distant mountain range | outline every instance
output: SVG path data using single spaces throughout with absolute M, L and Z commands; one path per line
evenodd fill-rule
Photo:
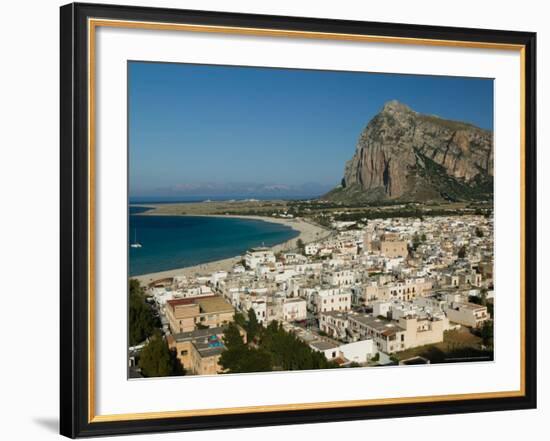
M 134 199 L 160 198 L 165 199 L 192 199 L 196 200 L 213 199 L 219 200 L 232 199 L 244 199 L 248 198 L 261 199 L 288 199 L 317 198 L 327 192 L 334 186 L 330 184 L 312 183 L 297 184 L 295 185 L 272 183 L 249 183 L 245 182 L 235 183 L 220 183 L 213 182 L 209 183 L 192 183 L 180 184 L 165 188 L 156 189 L 151 196 L 146 193 L 131 197 Z
M 368 124 L 361 134 L 353 157 L 346 163 L 341 184 L 323 196 L 323 199 L 346 202 L 364 202 L 385 200 L 408 201 L 458 201 L 491 199 L 493 194 L 493 133 L 467 123 L 443 119 L 436 116 L 422 114 L 397 101 L 389 101 Z

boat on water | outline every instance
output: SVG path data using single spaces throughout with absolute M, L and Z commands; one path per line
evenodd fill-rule
M 137 232 L 135 228 L 134 230 L 134 242 L 130 244 L 130 247 L 133 248 L 141 248 L 142 246 L 137 240 Z

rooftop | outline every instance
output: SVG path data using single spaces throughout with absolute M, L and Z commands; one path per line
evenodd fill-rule
M 477 304 L 473 303 L 465 302 L 463 303 L 457 303 L 458 306 L 462 308 L 470 309 L 471 310 L 486 309 L 486 307 L 482 305 Z
M 322 315 L 333 317 L 341 318 L 343 319 L 347 318 L 348 314 L 345 312 L 333 310 L 334 311 L 328 311 L 319 313 Z
M 222 344 L 218 346 L 214 346 L 204 343 L 194 343 L 195 346 L 201 357 L 202 358 L 213 356 L 216 356 L 220 354 L 227 349 L 226 348 L 223 344 Z
M 204 338 L 211 336 L 218 336 L 224 333 L 224 327 L 214 327 L 216 328 L 201 329 L 197 329 L 192 331 L 174 334 L 173 338 L 178 342 L 189 340 L 199 339 Z
M 198 304 L 200 300 L 201 301 L 219 296 L 210 295 L 208 296 L 204 296 L 188 297 L 186 298 L 169 300 L 167 301 L 168 305 L 174 308 L 177 306 L 187 305 Z
M 285 303 L 298 303 L 305 302 L 305 300 L 301 298 L 291 298 L 289 299 L 285 299 Z
M 220 296 L 213 296 L 207 297 L 197 298 L 196 301 L 199 305 L 201 309 L 201 312 L 206 313 L 220 312 L 231 311 L 234 309 L 233 306 Z
M 323 351 L 333 349 L 339 347 L 339 345 L 334 343 L 322 340 L 318 340 L 318 341 L 311 342 L 310 345 L 311 346 L 321 351 Z
M 405 331 L 404 329 L 391 321 L 375 317 L 371 315 L 361 314 L 355 314 L 357 315 L 350 316 L 350 318 L 360 323 L 375 329 L 385 335 L 389 335 L 395 332 Z

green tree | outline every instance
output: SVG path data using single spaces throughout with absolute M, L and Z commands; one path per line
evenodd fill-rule
M 421 236 L 420 240 L 423 242 L 426 242 L 427 238 L 425 233 L 424 232 Z
M 234 323 L 235 323 L 241 327 L 244 328 L 246 323 L 246 320 L 244 316 L 241 312 L 235 312 L 233 319 Z
M 240 368 L 238 372 L 250 373 L 251 372 L 268 372 L 273 370 L 270 354 L 264 350 L 260 349 L 255 349 L 247 348 L 245 352 L 242 355 L 241 364 Z
M 224 332 L 223 339 L 224 345 L 229 349 L 236 347 L 244 346 L 245 344 L 239 329 L 237 325 L 233 322 L 227 326 Z
M 142 288 L 137 280 L 131 278 L 130 282 L 129 297 L 129 342 L 130 346 L 135 346 L 147 339 L 147 337 L 151 336 L 155 328 L 155 320 L 153 316 L 153 312 L 150 306 L 146 304 Z
M 296 242 L 296 246 L 298 250 L 302 253 L 303 253 L 305 249 L 305 245 L 302 239 L 300 237 Z
M 259 349 L 249 348 L 244 342 L 239 329 L 235 323 L 229 324 L 224 333 L 223 339 L 226 349 L 221 355 L 219 361 L 219 365 L 228 373 L 263 372 L 272 370 L 271 357 L 265 350 Z
M 141 351 L 138 363 L 143 375 L 147 377 L 156 377 L 169 376 L 175 373 L 174 359 L 165 341 L 158 330 L 156 331 L 147 345 Z
M 258 321 L 255 312 L 251 307 L 248 311 L 248 319 L 246 323 L 245 327 L 247 334 L 247 341 L 249 342 L 253 341 L 258 334 L 261 326 Z
M 321 369 L 335 367 L 334 363 L 328 362 L 323 353 L 312 350 L 309 346 L 292 333 L 286 332 L 283 328 L 277 321 L 272 321 L 262 334 L 260 344 L 260 348 L 271 354 L 272 362 L 275 368 L 285 370 L 298 370 Z
M 247 346 L 243 343 L 241 337 L 241 344 L 236 344 L 228 347 L 226 341 L 226 350 L 222 352 L 218 364 L 228 373 L 237 373 L 242 372 L 244 359 L 248 350 Z
M 484 234 L 482 230 L 478 227 L 476 227 L 475 232 L 476 236 L 479 238 L 485 237 L 484 236 Z
M 465 245 L 462 245 L 460 249 L 459 248 L 457 255 L 459 256 L 457 257 L 462 259 L 466 257 L 466 249 Z

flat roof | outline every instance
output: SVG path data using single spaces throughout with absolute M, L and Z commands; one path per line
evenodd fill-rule
M 292 298 L 288 299 L 285 299 L 285 303 L 293 303 L 302 302 L 306 302 L 306 300 L 301 298 Z
M 378 318 L 371 315 L 362 314 L 358 314 L 349 316 L 349 319 L 357 321 L 361 323 L 377 330 L 385 335 L 391 335 L 391 333 L 396 332 L 404 331 L 404 329 L 395 323 L 388 320 Z M 393 331 L 388 334 L 386 333 L 389 331 Z
M 348 315 L 348 313 L 346 312 L 336 310 L 332 310 L 332 311 L 321 312 L 320 315 L 342 318 L 342 319 L 346 319 Z
M 214 327 L 216 328 L 198 329 L 192 331 L 173 334 L 174 339 L 179 342 L 183 341 L 203 338 L 214 335 L 218 336 L 224 333 L 225 328 L 221 327 Z
M 207 344 L 201 343 L 194 343 L 195 346 L 197 350 L 202 358 L 219 355 L 220 354 L 226 350 L 226 348 L 223 344 L 219 346 L 214 346 L 214 347 Z
M 270 248 L 266 247 L 254 247 L 250 249 L 249 248 L 248 252 L 261 252 L 270 251 Z
M 312 346 L 322 351 L 327 350 L 333 349 L 339 347 L 339 345 L 334 343 L 322 340 L 318 340 L 310 343 L 310 346 Z
M 196 296 L 177 299 L 168 300 L 167 303 L 173 308 L 177 306 L 185 305 L 198 304 L 200 300 L 212 298 L 216 297 L 220 297 L 218 296 L 213 295 L 209 295 L 207 296 Z
M 196 303 L 201 307 L 201 312 L 208 313 L 219 312 L 232 311 L 234 310 L 233 306 L 220 296 L 214 296 L 210 297 L 197 298 Z
M 469 302 L 465 302 L 461 303 L 457 302 L 457 304 L 468 309 L 476 310 L 477 309 L 486 309 L 486 306 L 481 305 Z

